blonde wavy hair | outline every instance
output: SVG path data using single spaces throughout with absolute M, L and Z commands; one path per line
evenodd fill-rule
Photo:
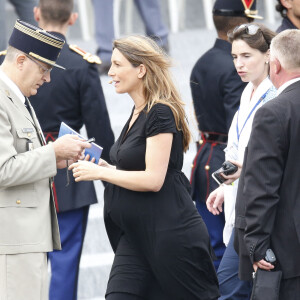
M 161 103 L 169 106 L 173 113 L 175 120 L 177 129 L 183 133 L 183 148 L 185 152 L 188 148 L 191 137 L 186 118 L 184 108 L 184 103 L 181 99 L 179 93 L 174 84 L 169 70 L 171 63 L 168 57 L 158 45 L 150 38 L 142 36 L 128 36 L 114 41 L 113 46 L 114 49 L 118 49 L 127 60 L 131 63 L 133 67 L 137 67 L 142 64 L 144 65 L 147 71 L 143 78 L 143 91 L 146 102 L 146 109 L 147 114 L 153 106 L 158 103 Z

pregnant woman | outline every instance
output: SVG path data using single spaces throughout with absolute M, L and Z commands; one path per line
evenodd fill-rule
M 89 180 L 103 180 L 108 182 L 104 197 L 105 204 L 104 215 L 106 228 L 115 256 L 107 288 L 106 299 L 113 300 L 153 299 L 158 300 L 180 299 L 189 300 L 197 299 L 202 300 L 217 299 L 219 295 L 217 278 L 212 261 L 210 241 L 207 230 L 191 199 L 189 182 L 181 170 L 183 162 L 183 152 L 187 150 L 190 139 L 190 133 L 186 122 L 183 104 L 171 78 L 169 70 L 170 63 L 163 51 L 149 38 L 132 36 L 114 41 L 114 48 L 111 60 L 112 64 L 108 74 L 112 77 L 117 93 L 128 93 L 134 102 L 131 114 L 118 139 L 110 151 L 111 165 L 102 160 L 97 165 L 87 161 L 81 161 L 70 166 L 76 181 Z

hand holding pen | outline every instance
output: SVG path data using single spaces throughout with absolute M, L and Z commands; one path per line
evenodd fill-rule
M 91 138 L 90 138 L 85 142 L 90 143 L 95 142 L 95 138 L 93 137 Z

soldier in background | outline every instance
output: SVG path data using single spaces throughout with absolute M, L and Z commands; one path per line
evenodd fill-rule
M 39 119 L 47 141 L 55 140 L 62 121 L 78 132 L 84 124 L 89 137 L 95 137 L 97 143 L 103 147 L 102 157 L 109 160 L 109 150 L 114 141 L 114 137 L 111 127 L 105 100 L 96 66 L 99 58 L 87 54 L 76 46 L 65 44 L 57 61 L 65 67 L 65 71 L 53 71 L 53 79 L 49 85 L 41 88 L 37 96 L 30 98 Z M 93 182 L 85 182 L 75 183 L 73 176 L 69 176 L 70 185 L 66 186 L 68 180 L 65 169 L 54 177 L 56 192 L 56 205 L 61 236 L 62 251 L 49 254 L 52 275 L 50 285 L 50 300 L 77 300 L 77 289 L 79 266 L 88 217 L 89 205 L 97 203 L 97 199 Z M 39 6 L 34 8 L 34 15 L 40 27 L 54 33 L 64 40 L 69 26 L 74 24 L 78 15 L 73 12 L 73 0 L 40 0 Z
M 300 1 L 298 0 L 290 1 L 292 0 L 278 0 L 278 4 L 276 5 L 276 9 L 281 15 L 283 19 L 281 24 L 277 30 L 275 31 L 280 32 L 287 29 L 299 29 L 300 27 Z
M 231 45 L 227 40 L 227 32 L 233 29 L 238 25 L 252 21 L 254 16 L 255 11 L 249 9 L 255 9 L 256 3 L 254 0 L 251 7 L 245 8 L 244 1 L 230 0 L 217 0 L 214 5 L 213 12 L 213 19 L 217 31 L 218 37 L 213 47 L 200 57 L 193 69 L 191 75 L 190 80 L 193 102 L 200 134 L 199 142 L 197 142 L 197 153 L 194 159 L 193 164 L 191 178 L 193 200 L 196 202 L 197 209 L 206 223 L 214 250 L 217 257 L 215 264 L 217 270 L 225 250 L 225 246 L 223 242 L 223 230 L 225 222 L 224 212 L 217 216 L 212 215 L 206 208 L 206 200 L 210 193 L 218 187 L 218 184 L 212 179 L 211 174 L 215 171 L 220 168 L 225 159 L 225 155 L 224 150 L 226 146 L 228 131 L 234 115 L 238 108 L 241 95 L 245 85 L 241 80 L 237 73 L 232 60 L 231 51 Z

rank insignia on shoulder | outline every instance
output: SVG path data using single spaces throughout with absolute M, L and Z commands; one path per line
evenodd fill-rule
M 76 45 L 69 45 L 69 47 L 70 49 L 83 57 L 83 59 L 90 63 L 101 64 L 102 62 L 100 58 L 96 55 L 94 55 L 83 50 Z
M 0 56 L 6 55 L 7 51 L 8 50 L 2 50 L 4 51 L 0 51 Z

